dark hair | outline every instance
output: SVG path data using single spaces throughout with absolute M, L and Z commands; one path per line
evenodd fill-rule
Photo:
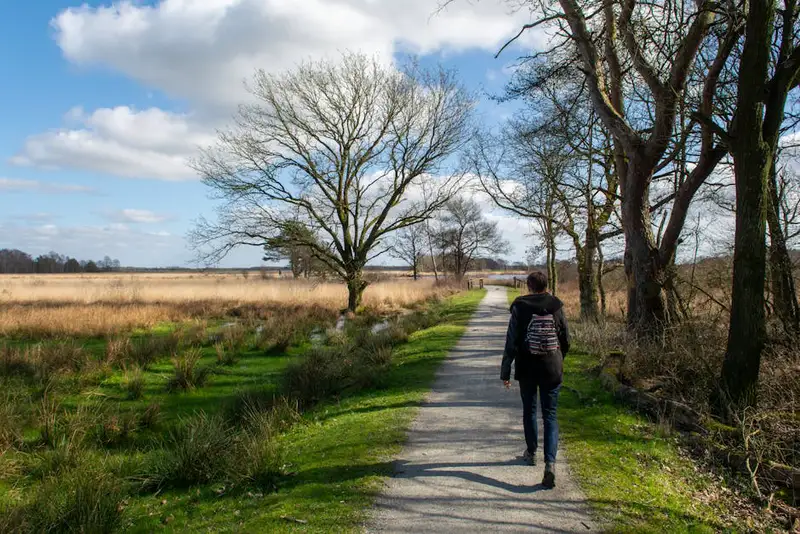
M 539 293 L 545 291 L 548 286 L 548 280 L 547 275 L 540 271 L 536 271 L 529 274 L 527 278 L 527 286 L 530 291 Z

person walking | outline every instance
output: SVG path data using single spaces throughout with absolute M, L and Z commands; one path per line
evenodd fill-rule
M 544 454 L 545 466 L 542 485 L 548 488 L 555 488 L 555 467 L 558 444 L 557 402 L 563 375 L 563 360 L 570 346 L 568 326 L 563 309 L 563 303 L 556 297 L 547 292 L 548 280 L 544 273 L 537 271 L 528 275 L 526 284 L 530 294 L 517 297 L 511 306 L 511 313 L 501 367 L 501 379 L 506 388 L 510 388 L 511 366 L 515 362 L 515 378 L 519 383 L 523 407 L 523 422 L 525 439 L 527 447 L 523 455 L 528 464 L 535 465 L 538 441 L 537 402 L 537 390 L 540 399 L 544 430 Z

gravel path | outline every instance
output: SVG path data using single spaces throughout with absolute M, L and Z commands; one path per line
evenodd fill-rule
M 509 391 L 504 389 L 499 379 L 502 351 L 509 314 L 505 287 L 489 286 L 487 295 L 480 305 L 461 340 L 440 369 L 433 387 L 410 430 L 407 443 L 396 463 L 396 476 L 390 480 L 378 500 L 367 530 L 371 532 L 515 532 L 588 533 L 596 530 L 585 500 L 570 474 L 563 448 L 559 451 L 556 488 L 549 491 L 540 485 L 544 463 L 540 445 L 538 467 L 529 467 L 522 462 L 521 455 L 524 450 L 521 403 L 516 385 Z

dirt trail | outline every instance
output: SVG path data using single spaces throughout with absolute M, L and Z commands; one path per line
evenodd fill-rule
M 553 533 L 594 532 L 596 527 L 589 513 L 585 499 L 570 475 L 563 444 L 559 452 L 556 489 L 548 490 L 540 485 L 544 464 L 540 445 L 538 467 L 529 467 L 522 462 L 521 455 L 525 448 L 522 430 L 521 404 L 516 383 L 509 392 L 503 388 L 499 379 L 499 369 L 509 313 L 505 288 L 489 286 L 487 295 L 480 305 L 465 334 L 440 369 L 433 387 L 410 431 L 407 444 L 396 464 L 397 475 L 388 481 L 387 486 L 378 500 L 368 528 L 368 532 L 549 532 Z

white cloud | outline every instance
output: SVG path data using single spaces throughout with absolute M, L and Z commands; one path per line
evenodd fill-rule
M 74 226 L 50 224 L 24 225 L 9 223 L 0 225 L 0 248 L 16 248 L 34 255 L 43 254 L 53 250 L 80 259 L 98 259 L 106 255 L 120 260 L 123 265 L 150 267 L 148 266 L 186 265 L 191 255 L 187 250 L 183 238 L 164 232 L 141 231 L 123 224 L 112 224 L 101 226 Z M 142 251 L 147 251 L 147 257 L 143 256 Z
M 66 127 L 28 137 L 21 151 L 10 160 L 14 164 L 52 169 L 73 168 L 129 178 L 180 180 L 197 178 L 185 161 L 196 154 L 196 146 L 209 144 L 219 120 L 229 118 L 235 106 L 246 98 L 244 83 L 258 67 L 273 72 L 285 70 L 304 60 L 335 56 L 345 49 L 370 53 L 389 60 L 398 50 L 420 54 L 471 49 L 495 51 L 532 17 L 527 9 L 512 10 L 507 0 L 456 0 L 437 11 L 439 3 L 426 0 L 163 0 L 152 5 L 127 0 L 96 8 L 86 4 L 61 11 L 51 22 L 56 40 L 65 58 L 77 66 L 107 68 L 169 95 L 190 102 L 195 112 L 189 116 L 153 108 L 141 112 L 124 106 L 99 109 L 87 116 L 81 107 L 69 111 L 65 118 Z M 546 38 L 540 30 L 524 34 L 525 44 L 541 44 Z
M 158 214 L 148 210 L 134 209 L 123 209 L 109 214 L 110 218 L 121 223 L 141 223 L 150 224 L 163 222 L 169 220 L 170 217 L 166 215 Z
M 79 193 L 94 193 L 96 189 L 86 186 L 71 184 L 64 184 L 49 182 L 43 182 L 35 180 L 12 179 L 8 178 L 0 178 L 0 191 L 12 193 L 13 192 L 41 193 L 52 194 Z
M 183 180 L 196 178 L 194 171 L 188 167 L 187 161 L 195 155 L 198 146 L 204 146 L 213 142 L 213 136 L 207 127 L 197 124 L 190 115 L 173 113 L 154 108 L 140 111 L 124 106 L 113 108 L 101 108 L 86 116 L 81 108 L 70 110 L 65 118 L 67 122 L 79 122 L 82 127 L 75 129 L 64 128 L 32 136 L 27 139 L 21 151 L 9 160 L 12 164 L 56 169 L 73 168 L 131 178 L 152 178 L 166 180 Z
M 456 51 L 474 48 L 495 51 L 531 17 L 527 10 L 512 11 L 505 0 L 455 0 L 440 11 L 432 0 L 220 0 L 163 0 L 154 6 L 123 1 L 110 6 L 92 7 L 85 5 L 62 11 L 52 22 L 57 42 L 66 58 L 77 65 L 107 67 L 175 96 L 209 104 L 227 106 L 240 102 L 243 93 L 242 80 L 249 78 L 256 67 L 271 71 L 283 70 L 309 58 L 318 58 L 347 49 L 373 53 L 389 58 L 397 49 L 425 55 L 438 50 Z M 543 32 L 527 32 L 527 44 L 543 40 Z

